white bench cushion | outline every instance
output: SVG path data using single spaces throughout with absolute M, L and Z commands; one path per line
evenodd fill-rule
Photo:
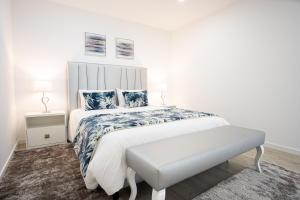
M 195 175 L 249 150 L 264 144 L 265 138 L 265 133 L 261 131 L 255 130 L 232 126 L 225 126 L 175 137 L 129 148 L 126 151 L 127 166 L 131 168 L 149 184 L 158 191 L 168 187 L 190 177 Z

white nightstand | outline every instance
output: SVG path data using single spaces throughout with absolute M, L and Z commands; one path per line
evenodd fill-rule
M 64 111 L 55 111 L 57 112 L 41 113 L 28 113 L 25 115 L 26 127 L 26 145 L 27 149 L 47 146 L 66 143 L 66 116 Z
M 172 108 L 176 108 L 176 105 L 163 105 L 160 107 Z

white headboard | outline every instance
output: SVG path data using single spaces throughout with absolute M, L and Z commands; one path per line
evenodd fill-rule
M 67 67 L 68 71 L 67 73 L 68 77 L 68 110 L 69 112 L 81 106 L 80 104 L 78 92 L 79 89 L 100 90 L 120 88 L 123 89 L 147 89 L 147 69 L 142 67 L 124 66 L 119 65 L 101 64 L 92 63 L 74 62 L 69 62 Z

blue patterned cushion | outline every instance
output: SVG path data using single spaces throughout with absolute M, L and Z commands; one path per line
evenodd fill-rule
M 124 97 L 125 102 L 125 106 L 128 107 L 132 108 L 135 107 L 139 107 L 148 106 L 148 97 L 146 89 L 145 91 L 126 91 L 122 92 L 122 93 Z
M 105 92 L 83 92 L 82 94 L 84 98 L 85 102 L 85 106 L 84 106 L 86 111 L 91 110 L 108 109 L 112 109 L 116 108 L 116 95 L 114 91 L 109 91 Z

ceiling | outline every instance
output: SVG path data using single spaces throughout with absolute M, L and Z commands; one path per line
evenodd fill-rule
M 59 3 L 75 7 L 96 13 L 110 16 L 124 20 L 135 22 L 166 30 L 170 31 L 175 30 L 194 21 L 205 17 L 227 6 L 237 0 L 186 0 L 183 2 L 179 2 L 176 0 L 51 0 Z

